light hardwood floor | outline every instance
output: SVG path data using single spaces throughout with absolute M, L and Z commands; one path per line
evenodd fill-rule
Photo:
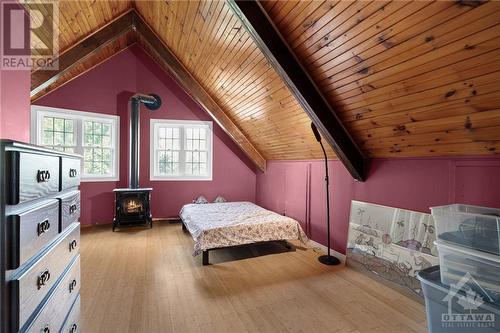
M 157 221 L 152 229 L 126 229 L 112 234 L 110 225 L 82 229 L 81 251 L 82 279 L 81 293 L 82 305 L 82 333 L 111 332 L 286 332 L 426 332 L 424 306 L 345 266 L 329 267 L 317 263 L 318 250 L 297 248 L 289 253 L 281 244 L 265 244 L 246 248 L 214 251 L 210 254 L 211 266 L 201 266 L 201 257 L 192 257 L 193 242 L 189 235 L 182 232 L 180 224 Z

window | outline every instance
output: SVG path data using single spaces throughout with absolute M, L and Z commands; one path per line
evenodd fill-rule
M 186 121 L 151 119 L 151 135 L 150 170 L 151 180 L 212 180 L 212 122 L 196 121 Z
M 119 179 L 118 168 L 119 117 L 115 116 L 47 107 L 32 106 L 32 143 L 67 152 L 77 153 L 83 156 L 82 165 L 82 181 L 115 181 Z

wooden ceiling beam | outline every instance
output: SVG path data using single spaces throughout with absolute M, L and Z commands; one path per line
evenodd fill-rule
M 134 27 L 139 35 L 156 54 L 162 65 L 186 92 L 192 98 L 206 111 L 256 165 L 260 171 L 265 171 L 266 167 L 266 161 L 258 151 L 243 133 L 212 98 L 209 94 L 191 74 L 171 51 L 168 47 L 143 19 L 141 16 L 134 11 Z
M 114 41 L 124 34 L 133 29 L 133 24 L 134 10 L 132 9 L 118 17 L 82 40 L 60 54 L 54 61 L 58 61 L 58 70 L 36 70 L 31 75 L 31 92 L 30 94 L 32 98 L 50 85 L 55 82 L 74 66 L 86 58 L 91 56 L 110 43 Z
M 283 80 L 330 145 L 354 179 L 361 181 L 365 180 L 365 171 L 366 159 L 339 119 L 330 105 L 274 25 L 259 1 L 237 0 L 226 0 L 229 6 L 233 12 L 239 19 L 278 74 Z

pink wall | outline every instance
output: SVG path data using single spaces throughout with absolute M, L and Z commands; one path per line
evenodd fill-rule
M 28 142 L 30 137 L 30 81 L 31 77 L 30 70 L 0 70 L 0 138 Z M 22 22 L 16 22 L 20 25 L 16 31 L 23 32 Z M 0 3 L 5 1 L 1 0 Z
M 205 195 L 210 201 L 220 194 L 231 200 L 242 200 L 255 201 L 256 176 L 253 165 L 225 133 L 214 123 L 213 181 L 149 181 L 149 119 L 154 118 L 211 120 L 209 116 L 197 106 L 171 78 L 167 75 L 138 47 L 133 47 L 108 60 L 104 63 L 39 100 L 34 104 L 85 111 L 120 115 L 120 180 L 116 182 L 85 182 L 81 184 L 83 210 L 81 220 L 83 224 L 111 223 L 113 216 L 113 189 L 119 187 L 127 187 L 128 177 L 128 135 L 129 97 L 136 92 L 148 93 L 154 92 L 162 98 L 163 104 L 159 110 L 152 112 L 141 110 L 141 149 L 140 186 L 154 188 L 152 196 L 152 209 L 154 217 L 168 217 L 177 215 L 183 204 L 190 202 L 198 195 Z
M 344 254 L 347 242 L 350 205 L 352 199 L 429 213 L 429 207 L 453 203 L 466 203 L 500 208 L 500 158 L 438 158 L 416 159 L 372 159 L 367 182 L 355 182 L 340 162 L 335 160 L 329 161 L 330 176 L 332 248 Z M 266 173 L 257 175 L 257 187 L 256 202 L 262 206 L 298 219 L 313 240 L 326 244 L 326 209 L 324 185 L 324 165 L 322 161 L 269 161 Z M 311 189 L 309 197 L 305 193 L 307 188 Z

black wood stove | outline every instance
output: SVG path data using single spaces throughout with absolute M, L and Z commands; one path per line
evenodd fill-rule
M 122 226 L 141 225 L 147 225 L 152 228 L 152 216 L 150 206 L 151 194 L 152 188 L 138 188 L 136 189 L 129 188 L 117 189 L 113 190 L 115 194 L 115 215 L 113 223 L 113 232 L 116 227 Z
M 155 110 L 159 108 L 161 104 L 161 100 L 158 95 L 151 94 L 149 95 L 137 94 L 131 97 L 130 138 L 130 153 L 129 174 L 129 187 L 112 190 L 115 194 L 115 214 L 113 222 L 113 232 L 117 227 L 142 225 L 152 227 L 152 217 L 150 204 L 152 188 L 139 188 L 139 149 L 140 145 L 139 138 L 140 103 L 142 103 L 150 110 Z

